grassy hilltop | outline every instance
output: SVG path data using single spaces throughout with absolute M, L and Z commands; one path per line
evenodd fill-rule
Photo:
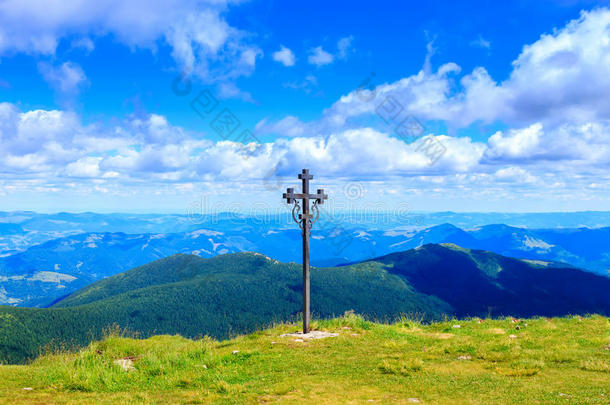
M 509 403 L 606 404 L 610 401 L 610 319 L 600 316 L 585 317 L 449 321 L 427 324 L 405 320 L 390 325 L 367 322 L 354 314 L 342 318 L 312 322 L 315 329 L 339 333 L 338 337 L 305 341 L 279 335 L 298 330 L 298 325 L 286 324 L 226 341 L 208 339 L 192 340 L 176 336 L 155 336 L 143 341 L 112 335 L 76 353 L 47 354 L 26 366 L 0 366 L 0 400 L 4 403 L 241 403 L 275 402 L 288 403 L 308 401 L 312 403 L 384 403 L 471 404 Z M 133 369 L 128 371 L 114 362 L 123 358 Z

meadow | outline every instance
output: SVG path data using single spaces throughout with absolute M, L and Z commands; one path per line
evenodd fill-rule
M 427 324 L 406 318 L 391 324 L 369 322 L 357 315 L 348 312 L 344 317 L 313 321 L 313 329 L 338 333 L 337 337 L 314 340 L 305 340 L 280 335 L 300 330 L 297 323 L 284 323 L 250 334 L 222 341 L 205 338 L 193 340 L 177 336 L 160 335 L 144 339 L 131 338 L 117 330 L 109 331 L 103 340 L 93 342 L 77 352 L 59 351 L 45 354 L 27 365 L 0 366 L 0 397 L 2 403 L 97 403 L 293 403 L 297 402 L 326 403 L 384 403 L 471 404 L 509 403 L 606 404 L 610 402 L 610 319 L 602 316 L 518 319 L 509 318 L 493 319 L 446 320 Z

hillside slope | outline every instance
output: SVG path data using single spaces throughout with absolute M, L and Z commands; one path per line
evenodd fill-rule
M 146 336 L 162 333 L 179 334 L 189 337 L 208 335 L 218 338 L 225 338 L 232 334 L 252 331 L 274 322 L 294 318 L 301 310 L 301 266 L 294 263 L 284 264 L 255 253 L 239 253 L 206 259 L 190 255 L 177 255 L 148 264 L 95 283 L 47 309 L 0 307 L 0 362 L 19 362 L 36 356 L 41 347 L 52 340 L 73 345 L 83 345 L 93 337 L 100 337 L 104 328 L 115 324 Z M 404 313 L 422 313 L 430 320 L 452 311 L 451 307 L 439 299 L 422 294 L 413 289 L 399 276 L 390 274 L 377 263 L 366 263 L 344 268 L 311 269 L 312 313 L 318 317 L 330 317 L 352 309 L 375 319 L 388 319 Z
M 396 253 L 374 259 L 374 262 L 383 263 L 391 274 L 399 275 L 419 292 L 437 297 L 452 306 L 456 316 L 524 316 L 559 316 L 569 314 L 597 313 L 610 315 L 610 278 L 599 276 L 559 263 L 521 260 L 503 256 L 486 251 L 465 249 L 451 244 L 435 245 L 430 244 L 409 251 Z
M 47 307 L 59 298 L 75 291 L 93 282 L 150 262 L 178 253 L 196 254 L 201 257 L 211 257 L 219 254 L 232 253 L 253 248 L 251 243 L 239 236 L 230 236 L 214 231 L 202 229 L 194 232 L 171 234 L 141 234 L 133 235 L 121 233 L 87 233 L 56 239 L 31 247 L 25 251 L 5 257 L 0 257 L 0 275 L 7 297 L 11 297 L 13 302 L 21 306 L 32 307 Z M 7 298 L 4 303 L 10 303 Z
M 313 329 L 337 333 L 337 337 L 315 340 L 307 340 L 281 335 L 298 330 L 299 324 L 284 324 L 252 334 L 221 342 L 206 339 L 191 341 L 178 336 L 156 336 L 146 340 L 137 340 L 113 336 L 92 344 L 78 353 L 47 355 L 26 366 L 0 366 L 0 402 L 13 404 L 68 403 L 88 404 L 109 403 L 229 403 L 234 404 L 257 403 L 354 403 L 493 404 L 606 404 L 610 396 L 610 319 L 599 316 L 587 317 L 454 321 L 426 325 L 406 320 L 390 325 L 366 322 L 358 316 L 350 315 L 343 318 L 312 322 Z M 116 361 L 133 370 L 126 372 Z
M 94 283 L 75 293 L 48 309 L 0 307 L 0 361 L 18 362 L 33 357 L 49 342 L 81 345 L 100 335 L 104 328 L 115 324 L 146 336 L 164 333 L 193 337 L 205 335 L 221 338 L 258 329 L 272 322 L 293 319 L 301 312 L 301 266 L 295 263 L 282 263 L 257 253 L 238 253 L 206 259 L 190 255 L 175 255 Z M 507 315 L 518 316 L 540 315 L 551 316 L 594 313 L 610 315 L 610 279 L 551 263 L 533 263 L 507 258 L 484 251 L 473 251 L 450 245 L 427 245 L 419 248 L 337 268 L 313 268 L 311 278 L 312 310 L 315 317 L 327 318 L 351 309 L 371 319 L 388 320 L 404 314 L 419 314 L 429 321 L 445 314 L 462 317 L 467 316 Z

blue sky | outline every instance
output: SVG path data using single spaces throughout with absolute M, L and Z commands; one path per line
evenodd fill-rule
M 254 193 L 277 208 L 282 189 L 297 183 L 292 175 L 307 165 L 340 207 L 391 209 L 408 204 L 413 210 L 510 211 L 606 210 L 609 205 L 610 129 L 610 14 L 607 1 L 421 2 L 352 2 L 174 1 L 156 2 L 103 0 L 92 5 L 81 2 L 0 1 L 0 129 L 3 160 L 0 164 L 0 210 L 29 209 L 40 211 L 182 211 L 203 197 L 217 207 L 240 205 Z M 222 137 L 214 128 L 213 120 L 223 111 L 240 126 Z M 199 114 L 190 105 L 202 93 L 211 112 Z M 181 76 L 178 89 L 191 85 L 188 94 L 176 94 L 171 85 Z

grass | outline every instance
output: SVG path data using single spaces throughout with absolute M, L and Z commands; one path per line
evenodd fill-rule
M 528 319 L 516 322 L 510 318 L 493 320 L 451 320 L 426 325 L 412 319 L 405 319 L 391 325 L 367 322 L 357 315 L 348 314 L 342 318 L 314 321 L 312 328 L 340 333 L 338 337 L 300 342 L 278 335 L 298 330 L 297 324 L 281 324 L 266 330 L 220 342 L 208 338 L 191 340 L 176 336 L 157 336 L 143 340 L 128 338 L 116 332 L 78 352 L 46 354 L 27 366 L 0 366 L 0 402 L 5 403 L 160 403 L 249 403 L 270 402 L 291 403 L 307 401 L 314 403 L 389 403 L 470 404 L 508 403 L 606 404 L 610 402 L 610 320 L 602 316 Z M 127 359 L 133 363 L 134 370 L 126 371 L 114 362 L 118 359 Z

